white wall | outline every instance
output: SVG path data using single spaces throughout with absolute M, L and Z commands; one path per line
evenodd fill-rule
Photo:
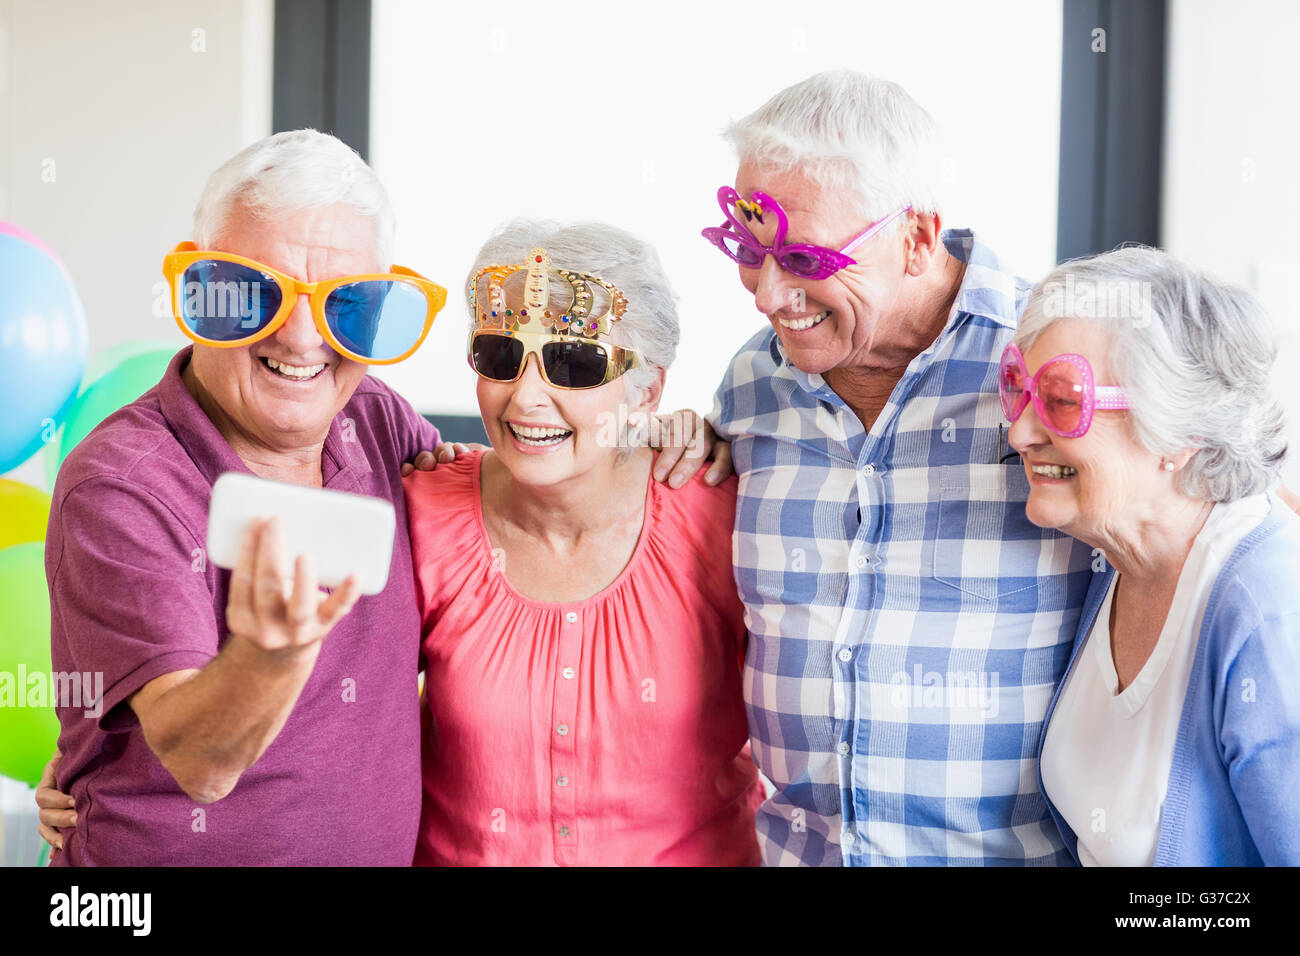
M 944 0 L 923 4 L 838 0 L 810 6 L 783 2 L 617 4 L 576 1 L 548 7 L 514 0 L 483 5 L 374 0 L 371 159 L 390 190 L 399 215 L 398 260 L 449 287 L 449 302 L 421 352 L 405 363 L 378 372 L 424 411 L 477 414 L 473 376 L 465 363 L 463 282 L 475 251 L 496 225 L 517 216 L 604 220 L 642 235 L 656 245 L 680 298 L 683 340 L 664 398 L 664 409 L 688 406 L 707 411 L 727 361 L 739 345 L 765 323 L 736 279 L 734 268 L 698 234 L 721 219 L 714 196 L 719 185 L 733 180 L 736 163 L 718 133 L 729 120 L 748 113 L 784 86 L 820 70 L 846 65 L 898 81 L 934 115 L 946 135 L 945 191 L 947 224 L 973 226 L 1020 272 L 1036 278 L 1055 262 L 1062 5 L 1042 0 Z
M 146 0 L 123 4 L 76 0 L 9 0 L 0 4 L 0 15 L 9 48 L 6 76 L 9 101 L 6 187 L 0 201 L 0 215 L 38 234 L 57 251 L 71 271 L 87 310 L 92 352 L 133 339 L 167 336 L 182 344 L 173 321 L 156 319 L 151 310 L 163 255 L 188 234 L 192 210 L 208 173 L 242 146 L 270 132 L 273 0 L 214 3 L 197 0 Z
M 44 239 L 67 264 L 86 308 L 91 354 L 130 340 L 159 339 L 184 344 L 172 318 L 155 316 L 153 306 L 162 258 L 176 242 L 188 237 L 192 211 L 208 172 L 246 144 L 270 132 L 273 0 L 238 0 L 222 3 L 181 0 L 111 3 L 88 0 L 0 0 L 0 218 L 15 222 Z M 33 863 L 37 850 L 34 803 L 24 786 L 0 777 L 0 814 L 8 815 L 8 834 L 0 837 L 0 863 Z M 46 487 L 39 455 L 8 476 L 42 488 Z
M 1300 273 L 1300 87 L 1295 64 L 1295 42 L 1300 33 L 1300 6 L 1281 0 L 1184 0 L 1170 5 L 1169 69 L 1162 243 L 1168 251 L 1256 292 L 1277 321 L 1283 342 L 1274 383 L 1289 411 L 1292 456 L 1285 475 L 1290 488 L 1300 488 L 1300 309 L 1294 290 Z
M 272 0 L 236 0 L 217 4 L 200 0 L 136 0 L 130 3 L 105 3 L 92 0 L 0 0 L 0 218 L 13 221 L 44 239 L 68 266 L 87 311 L 91 355 L 126 341 L 149 339 L 185 344 L 170 315 L 155 315 L 156 285 L 161 281 L 161 260 L 176 242 L 189 237 L 193 207 L 209 172 L 243 146 L 271 132 Z M 44 487 L 41 470 L 30 462 L 12 476 Z

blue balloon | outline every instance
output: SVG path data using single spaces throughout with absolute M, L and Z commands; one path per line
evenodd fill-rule
M 0 232 L 0 410 L 0 474 L 16 467 L 50 441 L 70 409 L 84 373 L 88 356 L 88 331 L 83 307 L 66 269 L 44 249 L 11 234 Z

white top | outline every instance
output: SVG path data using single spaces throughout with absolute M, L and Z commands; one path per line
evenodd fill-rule
M 1220 570 L 1237 545 L 1268 513 L 1268 497 L 1260 495 L 1215 506 L 1196 538 L 1180 574 L 1171 607 L 1151 655 L 1129 686 L 1117 695 L 1118 679 L 1112 656 L 1109 623 L 1118 572 L 1112 578 L 1106 597 L 1062 690 L 1047 731 L 1040 765 L 1046 794 L 1078 838 L 1077 851 L 1083 866 L 1148 866 L 1153 863 L 1158 842 L 1160 821 L 1183 704 L 1206 604 Z

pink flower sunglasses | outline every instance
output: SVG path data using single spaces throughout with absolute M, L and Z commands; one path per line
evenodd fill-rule
M 1095 386 L 1092 368 L 1085 357 L 1072 353 L 1059 355 L 1045 362 L 1034 376 L 1030 379 L 1023 355 L 1014 342 L 1005 348 L 1001 358 L 998 382 L 999 395 L 1004 413 L 1009 421 L 1015 423 L 1032 400 L 1039 419 L 1046 428 L 1061 437 L 1074 438 L 1081 437 L 1089 430 L 1095 410 L 1124 410 L 1130 407 L 1123 389 L 1118 387 Z

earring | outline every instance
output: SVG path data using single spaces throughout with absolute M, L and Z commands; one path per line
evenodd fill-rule
M 1172 472 L 1175 468 L 1175 464 L 1171 461 L 1163 461 L 1161 466 L 1164 471 L 1168 472 Z

